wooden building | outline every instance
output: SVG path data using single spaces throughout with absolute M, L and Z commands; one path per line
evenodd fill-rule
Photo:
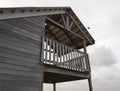
M 87 53 L 86 47 L 95 43 L 95 41 L 81 22 L 70 7 L 23 7 L 19 8 L 0 8 L 0 91 L 42 91 L 43 85 L 43 83 L 49 83 L 53 84 L 54 88 L 54 91 L 56 91 L 56 83 L 63 82 L 72 81 L 77 80 L 88 79 L 88 84 L 90 88 L 90 91 L 93 91 L 92 87 L 91 78 L 91 72 L 88 54 Z

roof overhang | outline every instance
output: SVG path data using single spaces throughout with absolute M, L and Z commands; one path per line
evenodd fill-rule
M 9 19 L 17 18 L 28 17 L 35 16 L 39 16 L 43 15 L 48 17 L 52 19 L 61 24 L 62 19 L 61 15 L 65 14 L 70 15 L 68 16 L 72 19 L 70 20 L 75 24 L 71 27 L 71 31 L 65 28 L 66 29 L 62 28 L 61 30 L 61 28 L 57 26 L 52 23 L 51 23 L 47 20 L 45 21 L 49 24 L 45 27 L 50 31 L 45 35 L 52 36 L 54 35 L 54 39 L 56 37 L 57 40 L 66 44 L 71 45 L 69 46 L 74 46 L 74 48 L 83 48 L 83 46 L 82 39 L 79 37 L 83 37 L 85 41 L 86 39 L 86 44 L 87 46 L 90 45 L 94 44 L 95 42 L 93 38 L 89 33 L 85 27 L 81 22 L 73 11 L 70 7 L 22 7 L 18 8 L 19 7 L 15 8 L 0 8 L 0 20 Z M 63 32 L 65 31 L 60 31 L 62 30 L 67 30 L 69 31 Z M 58 35 L 59 35 L 61 34 L 61 35 L 59 38 Z M 62 38 L 66 37 L 65 38 L 65 39 Z M 63 23 L 62 25 L 64 25 Z M 57 30 L 57 34 L 56 32 Z
M 62 8 L 56 7 L 58 8 L 53 7 L 55 8 L 45 7 L 39 7 L 41 8 L 33 7 L 29 7 L 25 8 L 27 7 L 24 7 L 20 8 L 0 8 L 0 20 L 7 19 L 15 18 L 26 17 L 35 16 L 46 15 L 61 14 L 65 13 L 65 10 L 68 8 L 66 7 L 67 8 Z

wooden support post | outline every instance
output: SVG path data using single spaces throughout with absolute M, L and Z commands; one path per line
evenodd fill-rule
M 89 71 L 90 70 L 89 67 L 91 65 L 88 65 L 88 61 L 89 61 L 87 57 L 87 53 L 86 44 L 85 38 L 84 41 L 84 48 L 85 58 L 84 62 L 85 60 L 84 64 L 85 62 L 84 67 L 85 65 L 85 71 Z
M 88 79 L 89 87 L 89 91 L 93 91 L 92 83 L 91 78 Z
M 44 63 L 44 36 L 42 36 L 41 39 L 41 51 L 40 56 L 41 58 L 39 62 L 40 64 L 43 63 Z
M 83 43 L 84 41 L 84 52 L 86 55 L 87 51 L 86 46 L 86 42 L 84 38 Z
M 53 83 L 53 91 L 56 91 L 56 83 Z

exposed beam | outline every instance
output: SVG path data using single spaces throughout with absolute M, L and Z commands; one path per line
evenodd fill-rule
M 72 38 L 70 36 L 67 32 L 68 31 L 64 31 L 66 30 L 65 26 L 62 25 L 58 23 L 52 19 L 48 17 L 47 16 L 47 20 L 53 24 L 61 29 L 66 35 L 70 40 L 71 41 L 73 42 Z
M 73 25 L 73 21 L 72 20 L 69 26 L 70 30 L 71 29 Z
M 66 28 L 70 27 L 69 26 L 69 17 L 67 15 L 66 20 Z
M 48 17 L 45 18 L 54 25 L 62 29 L 65 29 L 65 27 L 52 19 Z
M 65 27 L 52 19 L 48 17 L 46 19 L 53 24 L 63 30 L 69 31 L 71 33 L 81 39 L 85 39 L 84 38 L 70 30 L 65 28 Z
M 63 15 L 61 15 L 64 25 L 66 25 L 65 19 Z

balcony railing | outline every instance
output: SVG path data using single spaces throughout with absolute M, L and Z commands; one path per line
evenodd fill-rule
M 61 67 L 67 69 L 78 71 L 83 72 L 90 72 L 90 67 L 88 54 L 86 54 L 76 49 L 72 48 L 67 45 L 61 43 L 55 40 L 50 39 L 46 37 L 42 37 L 42 59 L 44 64 L 52 65 L 57 67 Z

